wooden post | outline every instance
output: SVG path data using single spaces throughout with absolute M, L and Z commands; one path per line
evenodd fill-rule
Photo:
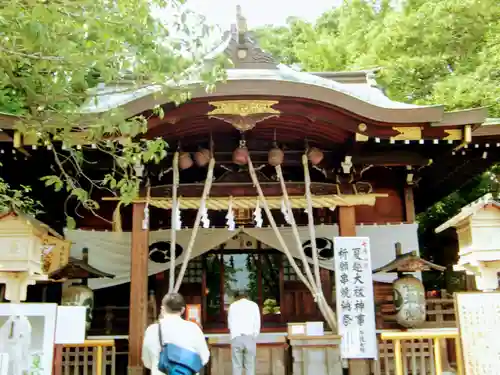
M 356 236 L 356 227 L 355 206 L 342 206 L 338 208 L 339 212 L 339 235 L 341 236 L 352 237 Z M 349 375 L 370 375 L 370 365 L 368 360 L 360 359 L 350 359 L 349 362 Z
M 129 339 L 128 372 L 129 375 L 143 375 L 144 371 L 141 356 L 143 339 L 147 322 L 148 298 L 148 229 L 143 229 L 144 212 L 145 203 L 133 203 L 133 210 L 132 246 L 131 253 L 131 270 L 129 324 Z
M 404 189 L 404 197 L 405 217 L 405 221 L 408 223 L 414 223 L 416 218 L 414 202 L 414 195 L 412 186 L 406 186 Z

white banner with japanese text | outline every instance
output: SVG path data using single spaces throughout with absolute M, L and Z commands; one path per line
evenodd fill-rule
M 341 346 L 342 358 L 351 359 L 377 358 L 378 352 L 376 335 L 375 310 L 370 249 L 370 239 L 366 237 L 334 237 L 336 293 L 337 314 L 339 334 L 343 337 Z

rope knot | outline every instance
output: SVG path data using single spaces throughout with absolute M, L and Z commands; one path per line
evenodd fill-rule
M 324 300 L 325 298 L 323 292 L 324 291 L 319 291 L 313 295 L 314 301 L 317 302 L 322 299 Z

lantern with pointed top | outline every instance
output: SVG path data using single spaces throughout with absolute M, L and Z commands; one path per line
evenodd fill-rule
M 421 281 L 412 275 L 404 273 L 435 270 L 444 271 L 445 267 L 434 264 L 419 257 L 415 251 L 406 254 L 402 254 L 401 243 L 395 243 L 396 255 L 396 259 L 393 261 L 373 271 L 373 273 L 377 273 L 382 272 L 386 273 L 397 272 L 398 278 L 393 284 L 393 289 L 394 303 L 396 311 L 396 322 L 403 327 L 408 328 L 416 328 L 422 325 L 426 320 L 426 310 L 425 289 Z
M 86 285 L 89 278 L 112 278 L 115 276 L 99 270 L 91 266 L 88 262 L 88 248 L 82 249 L 82 259 L 70 257 L 67 266 L 50 275 L 52 279 L 81 280 L 72 286 L 72 281 L 68 281 L 63 287 L 61 302 L 62 305 L 71 306 L 83 306 L 87 308 L 86 319 L 86 329 L 89 329 L 92 321 L 92 317 L 94 302 L 94 291 Z

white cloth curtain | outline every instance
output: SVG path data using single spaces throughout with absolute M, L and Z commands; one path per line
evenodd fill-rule
M 131 232 L 106 232 L 75 230 L 66 230 L 65 234 L 67 239 L 72 241 L 71 256 L 80 258 L 83 247 L 89 248 L 89 263 L 94 267 L 105 272 L 115 275 L 115 279 L 89 279 L 89 286 L 94 289 L 98 289 L 130 282 L 130 266 Z M 401 242 L 403 252 L 418 251 L 417 224 L 399 224 L 397 225 L 364 225 L 357 226 L 357 236 L 370 237 L 373 268 L 378 268 L 395 259 L 394 243 Z M 283 251 L 271 228 L 242 228 L 235 231 L 229 231 L 225 228 L 217 229 L 204 229 L 200 228 L 192 251 L 191 258 L 197 257 L 219 246 L 242 232 L 266 245 L 279 251 Z M 149 245 L 156 244 L 156 248 L 151 245 L 148 274 L 152 275 L 169 269 L 168 255 L 169 251 L 158 248 L 158 242 L 170 242 L 170 230 L 161 230 L 149 232 Z M 320 267 L 334 270 L 333 247 L 333 238 L 338 235 L 338 225 L 319 225 L 315 227 L 318 247 Z M 184 250 L 176 255 L 176 264 L 180 264 L 183 260 L 191 233 L 191 229 L 184 229 L 177 232 L 176 237 L 176 244 Z M 299 259 L 291 227 L 282 227 L 280 231 L 293 256 Z M 308 227 L 298 227 L 301 241 L 306 249 L 309 238 Z M 378 274 L 373 276 L 375 281 L 390 282 L 396 277 L 391 274 Z M 154 262 L 150 259 L 160 260 L 165 263 Z M 169 244 L 164 248 L 169 249 Z

